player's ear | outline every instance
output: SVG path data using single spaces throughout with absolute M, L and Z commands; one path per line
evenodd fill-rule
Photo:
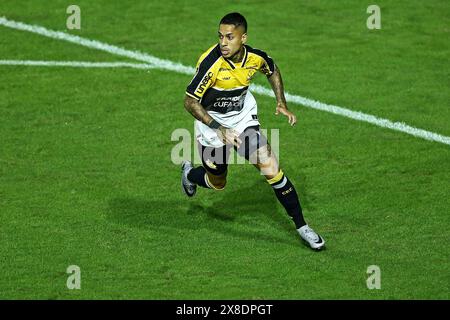
M 247 40 L 247 33 L 244 33 L 241 38 L 242 43 L 245 44 Z

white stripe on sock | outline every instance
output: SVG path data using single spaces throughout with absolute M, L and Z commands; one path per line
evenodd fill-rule
M 285 175 L 281 183 L 274 185 L 271 186 L 275 189 L 279 189 L 282 188 L 286 185 L 287 181 L 287 179 Z

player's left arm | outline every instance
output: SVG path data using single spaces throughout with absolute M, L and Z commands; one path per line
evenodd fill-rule
M 293 113 L 288 110 L 284 92 L 284 88 L 282 79 L 280 71 L 277 65 L 275 64 L 273 73 L 268 77 L 268 81 L 269 81 L 276 97 L 277 103 L 275 114 L 276 116 L 280 113 L 288 117 L 288 121 L 291 126 L 294 126 L 297 121 L 296 117 Z

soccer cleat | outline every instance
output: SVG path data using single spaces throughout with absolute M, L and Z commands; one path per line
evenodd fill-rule
M 189 197 L 193 197 L 196 193 L 197 185 L 189 181 L 189 180 L 187 176 L 189 172 L 193 167 L 191 162 L 189 161 L 184 161 L 183 160 L 181 169 L 182 173 L 181 178 L 181 183 L 183 192 Z
M 324 239 L 307 225 L 306 225 L 298 229 L 297 229 L 297 230 L 304 241 L 308 243 L 311 248 L 315 250 L 319 250 L 323 248 L 325 244 L 325 243 Z

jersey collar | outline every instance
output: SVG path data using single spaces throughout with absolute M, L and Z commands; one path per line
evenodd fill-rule
M 241 67 L 245 67 L 244 66 L 247 60 L 248 52 L 246 47 L 244 44 L 244 54 L 243 58 L 241 62 Z M 234 63 L 230 60 L 224 57 L 223 57 L 225 61 L 229 64 L 232 69 L 235 69 L 236 67 Z

